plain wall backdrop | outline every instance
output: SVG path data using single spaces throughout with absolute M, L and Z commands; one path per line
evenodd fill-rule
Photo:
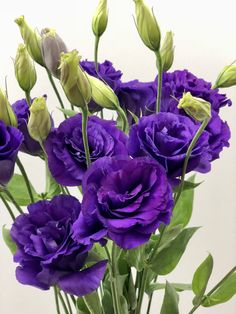
M 179 265 L 167 278 L 169 282 L 191 282 L 194 271 L 210 251 L 214 258 L 214 268 L 212 277 L 209 284 L 209 288 L 216 284 L 236 263 L 236 105 L 236 87 L 225 90 L 233 102 L 232 108 L 222 108 L 222 117 L 228 121 L 232 132 L 231 147 L 223 152 L 220 159 L 212 163 L 212 172 L 203 176 L 197 174 L 197 181 L 205 181 L 196 191 L 196 195 L 193 215 L 190 226 L 203 226 L 192 239 Z M 210 81 L 214 81 L 222 67 L 236 60 L 236 33 L 235 0 L 200 0 L 196 1 L 184 0 L 148 0 L 148 4 L 153 6 L 163 34 L 170 29 L 175 33 L 175 61 L 172 69 L 188 69 L 196 75 Z M 78 49 L 83 58 L 93 59 L 93 49 L 94 39 L 91 29 L 91 20 L 98 1 L 92 0 L 46 1 L 9 0 L 1 3 L 0 20 L 0 86 L 4 87 L 5 76 L 7 78 L 9 98 L 11 102 L 23 97 L 23 93 L 18 86 L 14 76 L 13 62 L 11 58 L 15 56 L 17 46 L 21 41 L 19 31 L 14 19 L 20 15 L 24 14 L 29 23 L 40 30 L 44 27 L 55 28 L 67 44 L 69 49 Z M 138 79 L 142 81 L 152 80 L 156 76 L 155 60 L 154 56 L 142 43 L 137 33 L 132 16 L 134 12 L 134 4 L 132 0 L 109 0 L 109 22 L 107 31 L 100 41 L 99 60 L 107 59 L 112 61 L 117 69 L 121 69 L 124 74 L 122 80 Z M 12 262 L 12 256 L 0 238 L 0 314 L 30 314 L 55 313 L 53 295 L 52 291 L 45 292 L 29 287 L 20 285 L 15 279 L 14 273 L 16 265 Z M 48 105 L 56 121 L 63 118 L 56 108 L 58 104 L 44 70 L 37 65 L 38 81 L 32 92 L 32 96 L 38 96 L 46 93 L 48 97 Z M 25 164 L 31 179 L 38 191 L 43 191 L 44 185 L 44 170 L 41 163 L 34 158 L 22 154 L 21 158 Z M 236 313 L 236 298 L 228 303 L 207 309 L 201 308 L 195 313 L 230 314 Z M 180 294 L 180 314 L 186 314 L 191 309 L 192 293 L 186 292 Z M 157 292 L 153 304 L 152 313 L 158 313 L 163 296 L 162 292 Z M 0 216 L 1 226 L 11 222 L 4 208 L 0 203 Z

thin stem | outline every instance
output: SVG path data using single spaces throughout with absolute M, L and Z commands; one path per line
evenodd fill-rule
M 228 279 L 229 276 L 236 271 L 236 266 L 234 266 L 216 285 L 204 296 L 199 304 L 194 306 L 189 313 L 190 314 L 194 313 L 208 297 L 209 297 L 223 284 L 226 279 Z
M 16 162 L 21 172 L 25 182 L 28 192 L 31 202 L 33 203 L 35 202 L 31 186 L 29 179 L 23 165 L 20 160 L 18 156 Z
M 75 307 L 76 309 L 76 298 L 72 295 L 70 295 L 71 301 L 72 299 L 73 304 Z
M 162 77 L 163 73 L 162 68 L 162 61 L 161 56 L 159 51 L 157 52 L 156 53 L 156 60 L 158 72 L 158 88 L 157 92 L 156 109 L 156 113 L 160 112 L 161 108 L 161 102 L 162 86 Z
M 18 204 L 13 196 L 10 192 L 10 191 L 6 189 L 6 190 L 3 191 L 8 197 L 10 200 L 14 205 L 20 214 L 23 214 L 24 213 L 20 206 Z
M 65 302 L 62 296 L 60 291 L 58 289 L 58 296 L 60 300 L 65 313 L 66 314 L 70 314 L 68 310 Z
M 68 295 L 66 294 L 68 293 L 64 293 L 67 305 L 68 309 L 70 314 L 74 314 L 73 313 L 69 299 Z
M 26 91 L 28 92 L 25 92 L 25 95 L 27 103 L 29 107 L 31 106 L 31 102 L 30 91 Z
M 182 171 L 181 181 L 179 189 L 177 195 L 175 199 L 175 207 L 177 203 L 182 192 L 184 185 L 184 181 L 187 169 L 189 159 L 192 151 L 195 145 L 202 133 L 206 127 L 209 121 L 209 119 L 207 119 L 203 121 L 201 125 L 197 131 L 190 144 L 187 151 Z
M 48 76 L 50 82 L 56 95 L 62 109 L 65 109 L 65 107 L 61 97 L 55 83 L 53 78 L 52 75 L 48 69 L 46 69 Z M 67 118 L 67 117 L 63 112 L 65 119 Z
M 95 68 L 97 75 L 98 73 L 98 49 L 100 37 L 98 36 L 96 36 L 95 39 L 94 54 Z
M 115 243 L 113 243 L 112 250 L 112 281 L 114 285 L 113 289 L 114 295 L 115 300 L 117 308 L 117 314 L 122 314 L 121 307 L 120 307 L 119 290 L 118 292 L 117 278 L 119 274 L 118 267 L 118 262 L 117 247 Z
M 0 197 L 2 201 L 7 209 L 13 221 L 15 220 L 15 216 L 8 203 L 1 193 L 0 192 Z
M 116 109 L 118 114 L 120 117 L 122 121 L 122 131 L 126 133 L 128 133 L 129 127 L 128 120 L 126 115 L 123 109 L 119 106 Z
M 141 309 L 144 295 L 147 281 L 147 277 L 148 269 L 147 266 L 143 271 L 142 273 L 140 287 L 138 298 L 137 306 L 135 310 L 135 314 L 139 314 L 141 313 Z
M 82 114 L 82 134 L 84 147 L 86 158 L 87 167 L 89 168 L 90 164 L 91 164 L 90 157 L 89 147 L 87 133 L 87 127 L 88 115 L 88 111 L 87 107 L 83 107 L 81 108 Z
M 53 287 L 54 291 L 55 302 L 56 306 L 57 314 L 61 314 L 60 309 L 58 296 L 57 292 L 57 288 L 55 286 Z

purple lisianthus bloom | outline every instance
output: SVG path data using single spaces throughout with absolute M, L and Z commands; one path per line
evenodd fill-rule
M 40 144 L 31 137 L 28 131 L 28 130 L 27 126 L 30 113 L 29 107 L 27 102 L 26 99 L 21 99 L 12 104 L 12 107 L 14 112 L 17 117 L 19 130 L 23 133 L 24 137 L 24 140 L 20 148 L 20 151 L 35 156 L 41 155 L 42 154 L 42 150 Z
M 106 236 L 113 240 L 116 244 L 125 249 L 131 249 L 147 242 L 153 232 L 155 232 L 161 223 L 168 224 L 172 213 L 173 203 L 172 192 L 164 168 L 157 162 L 147 157 L 131 159 L 130 157 L 120 156 L 116 157 L 105 157 L 98 160 L 88 169 L 83 179 L 83 189 L 84 195 L 82 205 L 82 211 L 78 219 L 73 225 L 74 239 L 86 245 L 94 241 L 97 241 Z
M 116 70 L 113 66 L 113 65 L 110 61 L 106 60 L 102 63 L 98 63 L 98 71 L 96 71 L 95 64 L 95 62 L 86 60 L 80 62 L 81 67 L 89 74 L 97 78 L 104 80 L 113 90 L 116 94 L 118 88 L 119 88 L 121 81 L 122 72 L 120 70 Z M 92 101 L 88 104 L 90 112 L 96 112 L 101 110 L 102 108 L 97 104 L 93 101 Z
M 81 207 L 79 201 L 71 196 L 61 195 L 55 197 L 50 201 L 43 200 L 28 206 L 28 213 L 17 217 L 11 229 L 11 235 L 17 246 L 17 251 L 14 257 L 14 261 L 19 264 L 16 270 L 16 277 L 20 283 L 37 287 L 46 290 L 52 286 L 57 285 L 64 291 L 74 295 L 81 296 L 88 294 L 97 289 L 103 277 L 106 267 L 106 261 L 101 261 L 88 268 L 85 268 L 86 259 L 91 248 L 91 245 L 82 245 L 72 240 L 72 226 L 74 222 L 79 216 Z
M 5 186 L 10 180 L 14 172 L 14 168 L 18 152 L 23 141 L 23 135 L 17 128 L 9 126 L 6 126 L 4 122 L 0 120 L 0 186 Z
M 128 143 L 128 150 L 131 156 L 135 157 L 144 156 L 148 156 L 158 161 L 165 169 L 169 177 L 177 177 L 181 175 L 183 165 L 187 150 L 191 142 L 199 127 L 188 117 L 171 113 L 163 113 L 154 114 L 140 119 L 138 124 L 131 126 L 130 135 Z M 208 132 L 204 131 L 198 140 L 191 153 L 187 168 L 187 172 L 194 170 L 204 173 L 210 170 L 210 166 L 211 156 L 208 151 L 209 149 L 209 136 Z
M 156 96 L 156 92 L 153 86 L 153 82 L 149 82 L 145 83 L 136 80 L 125 83 L 121 83 L 117 95 L 121 106 L 125 111 L 128 118 L 129 124 L 132 124 L 134 120 L 131 113 L 135 114 L 135 116 L 140 117 L 143 111 L 147 111 L 146 110 L 149 106 L 155 102 Z
M 80 185 L 84 174 L 87 169 L 86 160 L 82 135 L 82 118 L 81 114 L 77 114 L 77 115 L 68 119 L 61 123 L 59 127 L 51 132 L 48 137 L 45 144 L 48 160 L 49 168 L 55 180 L 62 185 L 73 186 Z M 127 150 L 126 146 L 127 140 L 127 136 L 120 130 L 116 126 L 114 121 L 103 120 L 95 116 L 89 116 L 88 121 L 87 132 L 90 154 L 91 163 L 104 156 L 127 155 Z

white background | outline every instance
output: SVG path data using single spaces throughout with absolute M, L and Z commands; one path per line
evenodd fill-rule
M 180 264 L 168 278 L 169 282 L 190 282 L 195 269 L 206 256 L 208 252 L 212 253 L 215 263 L 210 287 L 217 283 L 228 270 L 233 267 L 236 261 L 236 203 L 235 199 L 236 191 L 236 108 L 234 104 L 231 108 L 223 108 L 222 113 L 223 118 L 228 121 L 232 131 L 231 147 L 223 152 L 220 160 L 215 161 L 212 166 L 212 172 L 203 176 L 198 175 L 198 180 L 205 180 L 197 190 L 193 217 L 190 225 L 202 227 L 193 238 Z M 173 30 L 175 34 L 175 61 L 173 69 L 188 69 L 197 75 L 210 81 L 214 81 L 222 67 L 236 59 L 236 33 L 235 0 L 200 0 L 196 1 L 184 0 L 173 1 L 169 0 L 150 1 L 147 2 L 153 6 L 163 33 L 168 30 Z M 44 27 L 55 27 L 70 49 L 77 48 L 82 56 L 89 59 L 93 59 L 93 36 L 91 30 L 91 20 L 97 1 L 90 0 L 50 1 L 17 1 L 9 0 L 1 3 L 0 20 L 0 85 L 4 88 L 4 80 L 7 75 L 9 97 L 12 102 L 23 97 L 14 77 L 12 58 L 15 54 L 16 48 L 21 41 L 18 28 L 13 20 L 20 15 L 24 14 L 29 23 L 40 30 Z M 136 31 L 133 20 L 134 5 L 132 0 L 109 0 L 109 24 L 108 29 L 101 41 L 100 52 L 100 60 L 108 59 L 113 61 L 116 68 L 124 72 L 123 80 L 129 80 L 137 78 L 144 81 L 153 79 L 156 74 L 154 55 L 144 47 Z M 14 275 L 15 266 L 12 261 L 12 257 L 1 240 L 0 245 L 0 314 L 30 314 L 55 313 L 52 292 L 44 292 L 30 287 L 22 286 L 16 282 Z M 31 95 L 36 96 L 48 93 L 48 106 L 56 119 L 61 118 L 60 114 L 55 111 L 58 104 L 49 84 L 45 72 L 38 66 L 38 81 Z M 38 191 L 43 191 L 44 171 L 41 163 L 30 157 L 21 156 Z M 236 313 L 236 298 L 225 304 L 208 309 L 200 308 L 197 313 L 232 314 Z M 180 301 L 180 313 L 185 314 L 190 310 L 192 297 L 191 293 L 182 293 Z M 11 222 L 2 205 L 0 205 L 0 217 L 1 225 Z M 152 313 L 157 313 L 162 300 L 162 294 L 156 293 L 155 300 Z M 236 103 L 236 88 L 227 89 L 228 96 Z

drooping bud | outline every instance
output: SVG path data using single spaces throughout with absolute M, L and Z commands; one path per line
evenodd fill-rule
M 41 51 L 41 38 L 37 32 L 31 28 L 25 20 L 24 16 L 21 16 L 15 20 L 16 24 L 19 26 L 21 34 L 27 49 L 34 61 L 43 66 L 44 66 L 44 64 Z
M 60 78 L 60 72 L 59 68 L 60 64 L 60 56 L 62 52 L 66 53 L 67 52 L 67 48 L 64 42 L 61 38 L 56 32 L 55 30 L 48 28 L 46 28 L 41 31 L 42 39 L 41 47 L 43 59 L 45 64 L 47 68 L 56 78 Z
M 173 37 L 173 34 L 170 30 L 169 32 L 167 32 L 162 46 L 160 50 L 161 57 L 162 61 L 162 67 L 163 71 L 168 71 L 171 67 L 173 63 L 174 57 Z
M 42 96 L 42 97 L 35 98 L 30 108 L 30 116 L 28 122 L 28 130 L 31 137 L 35 140 L 41 143 L 45 140 L 50 132 L 51 128 L 51 118 L 46 105 L 46 98 Z
M 180 100 L 178 105 L 178 109 L 184 109 L 185 112 L 190 116 L 196 120 L 200 122 L 202 122 L 206 120 L 211 118 L 211 104 L 208 102 L 200 98 L 194 97 L 192 96 L 190 92 L 186 92 Z
M 16 116 L 8 100 L 5 92 L 3 92 L 0 88 L 0 120 L 4 122 L 7 125 L 17 127 L 18 124 Z
M 96 11 L 93 18 L 92 23 L 92 27 L 94 35 L 98 37 L 102 36 L 102 35 L 106 29 L 108 20 L 108 19 L 107 0 L 100 0 Z
M 119 101 L 116 95 L 112 89 L 102 81 L 88 74 L 87 75 L 88 79 L 90 83 L 92 90 L 92 99 L 99 105 L 103 108 L 105 108 L 113 110 L 117 109 L 118 106 L 119 108 Z
M 225 88 L 230 87 L 236 85 L 236 64 L 232 64 L 230 65 L 225 67 L 221 73 L 219 75 L 217 79 L 214 87 L 217 88 Z
M 24 44 L 20 44 L 18 47 L 16 57 L 14 61 L 15 73 L 15 75 L 20 86 L 25 92 L 30 92 L 34 85 L 35 85 L 37 77 L 34 65 Z
M 72 105 L 79 107 L 85 107 L 90 102 L 91 98 L 91 93 L 92 93 L 90 84 L 86 74 L 82 69 L 79 64 L 80 58 L 76 49 L 72 51 L 67 53 L 61 53 L 61 61 L 60 66 L 61 76 L 60 78 L 62 86 L 68 99 Z
M 159 51 L 160 46 L 161 34 L 157 21 L 153 13 L 149 8 L 144 2 L 143 0 L 134 0 L 135 4 L 136 18 L 136 23 L 137 29 L 142 40 L 146 46 L 150 49 L 155 52 Z

